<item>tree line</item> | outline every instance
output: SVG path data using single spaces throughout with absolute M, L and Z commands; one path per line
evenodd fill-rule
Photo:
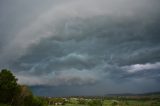
M 47 102 L 41 97 L 34 96 L 29 88 L 25 85 L 21 85 L 17 83 L 18 79 L 12 74 L 10 70 L 6 69 L 2 69 L 0 72 L 0 106 L 47 106 Z

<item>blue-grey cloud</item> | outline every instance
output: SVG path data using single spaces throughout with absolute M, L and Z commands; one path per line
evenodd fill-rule
M 1 37 L 0 42 L 0 64 L 1 68 L 8 67 L 13 70 L 16 75 L 19 79 L 19 83 L 26 84 L 32 87 L 36 94 L 47 95 L 49 91 L 53 93 L 58 92 L 56 95 L 79 95 L 81 94 L 92 95 L 96 94 L 101 95 L 108 92 L 135 92 L 156 91 L 160 89 L 158 82 L 160 79 L 160 74 L 158 70 L 160 69 L 160 23 L 159 0 L 152 0 L 154 1 L 146 0 L 137 1 L 127 0 L 122 0 L 118 1 L 114 0 L 84 0 L 80 1 L 76 0 L 61 1 L 55 0 L 52 1 L 48 0 L 44 2 L 22 1 L 18 0 L 12 4 L 8 1 L 2 3 L 6 6 L 1 7 L 0 12 L 3 16 L 0 20 L 0 26 L 2 30 L 0 30 Z M 62 92 L 66 88 L 68 93 Z M 42 91 L 47 93 L 41 94 Z M 36 92 L 34 88 L 38 89 Z M 41 8 L 40 10 L 36 8 Z M 52 91 L 51 89 L 55 87 Z

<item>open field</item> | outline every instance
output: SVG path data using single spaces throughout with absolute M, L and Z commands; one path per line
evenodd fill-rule
M 63 105 L 57 105 L 60 106 L 89 106 L 87 105 L 75 104 L 67 104 Z M 48 105 L 51 106 L 56 106 L 54 105 Z
M 160 106 L 160 101 L 158 100 L 149 100 L 145 101 L 141 100 L 125 100 L 121 101 L 117 100 L 105 100 L 101 103 L 103 104 L 98 104 L 94 105 L 93 103 L 93 105 L 85 104 L 72 104 L 58 105 L 59 106 Z M 48 105 L 51 106 L 56 106 L 54 105 Z
M 151 101 L 147 101 L 135 100 L 131 100 L 117 101 L 116 102 L 113 100 L 106 100 L 103 102 L 103 106 L 160 106 L 160 102 L 152 100 Z

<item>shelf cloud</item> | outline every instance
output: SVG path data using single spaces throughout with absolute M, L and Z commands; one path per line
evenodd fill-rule
M 160 13 L 159 0 L 113 0 L 53 0 L 39 0 L 31 1 L 18 0 L 12 1 L 7 0 L 5 1 L 0 1 L 0 13 L 2 17 L 0 19 L 0 68 L 8 68 L 12 70 L 19 80 L 19 83 L 29 85 L 36 95 L 53 95 L 57 96 L 72 95 L 101 95 L 106 93 L 139 92 L 157 91 L 160 90 L 159 83 L 160 79 Z M 67 92 L 61 92 L 65 90 Z

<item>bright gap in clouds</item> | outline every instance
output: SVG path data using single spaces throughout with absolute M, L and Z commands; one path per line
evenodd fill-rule
M 158 61 L 157 63 L 151 64 L 152 63 L 141 64 L 137 64 L 129 66 L 125 66 L 121 68 L 124 70 L 125 70 L 130 73 L 134 73 L 140 71 L 145 71 L 143 70 L 149 71 L 150 70 L 157 69 L 158 70 L 160 66 L 160 64 Z

